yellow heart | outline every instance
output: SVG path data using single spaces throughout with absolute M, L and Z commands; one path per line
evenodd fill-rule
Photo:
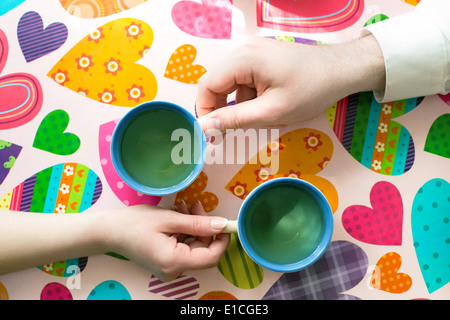
M 338 205 L 338 194 L 333 184 L 326 179 L 316 175 L 322 171 L 331 159 L 333 151 L 333 145 L 332 141 L 326 133 L 314 129 L 305 128 L 294 130 L 286 133 L 270 143 L 244 165 L 228 183 L 225 188 L 238 198 L 245 199 L 249 192 L 262 183 L 273 178 L 282 177 L 289 177 L 298 178 L 309 182 L 316 186 L 325 196 L 329 202 L 333 212 L 336 212 Z M 272 172 L 272 168 L 260 161 L 268 156 L 278 157 L 279 167 L 276 172 Z
M 156 95 L 157 89 L 156 78 L 150 70 L 136 63 L 148 52 L 153 41 L 153 30 L 149 25 L 142 21 L 130 18 L 123 18 L 108 23 L 93 31 L 74 46 L 47 74 L 51 78 L 57 83 L 82 95 L 100 102 L 113 105 L 131 107 L 143 102 L 153 100 Z
M 202 65 L 192 64 L 196 57 L 196 48 L 189 44 L 185 44 L 177 48 L 172 54 L 167 65 L 164 77 L 189 84 L 197 84 L 201 76 L 207 71 Z

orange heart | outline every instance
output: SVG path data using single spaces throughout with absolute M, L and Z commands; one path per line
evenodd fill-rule
M 79 184 L 76 185 L 72 188 L 78 193 L 79 192 L 79 188 L 82 186 Z
M 207 71 L 202 65 L 192 64 L 196 57 L 196 48 L 189 44 L 185 44 L 177 48 L 172 54 L 167 65 L 164 77 L 189 84 L 197 84 L 199 79 Z
M 370 286 L 376 289 L 392 293 L 402 293 L 408 291 L 412 284 L 412 280 L 410 276 L 404 273 L 398 273 L 402 260 L 399 254 L 393 252 L 389 252 L 380 258 L 376 265 L 371 277 L 370 282 Z
M 189 186 L 182 191 L 178 192 L 174 203 L 176 205 L 182 202 L 182 199 L 187 205 L 189 209 L 196 201 L 200 201 L 205 211 L 209 212 L 213 210 L 217 207 L 218 203 L 218 197 L 213 193 L 203 191 L 206 187 L 208 180 L 207 175 L 203 172 L 201 172 L 197 179 Z

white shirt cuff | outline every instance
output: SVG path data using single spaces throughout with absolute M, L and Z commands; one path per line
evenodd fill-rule
M 385 62 L 386 76 L 386 83 L 385 90 L 373 93 L 378 102 L 385 102 L 440 93 L 445 93 L 445 84 L 446 46 L 446 40 L 439 28 L 425 17 L 414 11 L 367 26 L 362 31 L 363 35 L 368 32 L 372 33 L 380 45 Z

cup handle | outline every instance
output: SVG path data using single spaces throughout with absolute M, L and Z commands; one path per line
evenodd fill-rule
M 238 231 L 238 221 L 236 220 L 228 220 L 227 224 L 223 232 L 224 233 L 237 233 Z

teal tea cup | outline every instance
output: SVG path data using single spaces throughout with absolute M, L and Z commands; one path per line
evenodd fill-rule
M 259 265 L 268 269 L 279 272 L 293 272 L 303 269 L 317 261 L 325 251 L 330 242 L 333 230 L 333 217 L 331 207 L 322 192 L 313 185 L 303 180 L 287 177 L 285 178 L 276 178 L 263 183 L 250 192 L 245 199 L 240 208 L 237 220 L 228 222 L 224 232 L 229 233 L 237 233 L 243 248 L 250 258 Z
M 153 101 L 144 103 L 133 108 L 120 119 L 114 130 L 111 141 L 111 157 L 114 168 L 125 183 L 135 190 L 144 194 L 160 196 L 175 193 L 189 186 L 201 172 L 205 159 L 206 142 L 204 134 L 195 117 L 185 109 L 173 103 L 162 101 Z

